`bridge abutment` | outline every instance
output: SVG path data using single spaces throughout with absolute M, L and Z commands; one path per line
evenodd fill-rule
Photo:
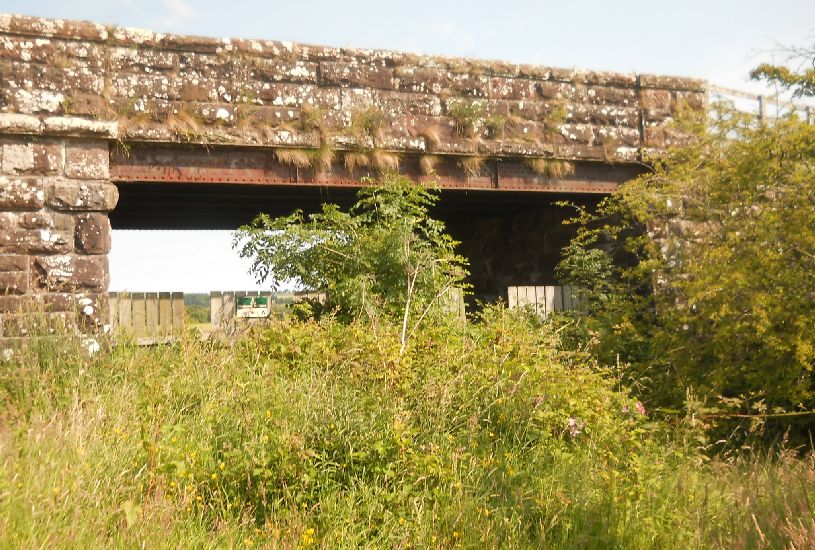
M 32 336 L 73 333 L 78 335 L 100 333 L 107 321 L 106 295 L 109 283 L 108 254 L 111 245 L 108 213 L 117 205 L 118 190 L 109 180 L 109 145 L 116 132 L 115 124 L 62 117 L 44 118 L 15 114 L 0 116 L 3 129 L 0 133 L 0 334 L 0 347 L 7 349 Z

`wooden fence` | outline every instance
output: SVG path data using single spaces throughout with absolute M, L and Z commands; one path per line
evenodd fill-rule
M 533 307 L 538 315 L 545 317 L 552 312 L 578 309 L 580 301 L 577 287 L 568 286 L 518 286 L 508 287 L 508 307 L 513 308 Z
M 170 339 L 182 333 L 184 329 L 184 315 L 185 311 L 183 293 L 157 292 L 136 292 L 132 293 L 112 292 L 108 294 L 111 327 L 115 335 L 127 334 L 133 337 L 140 343 L 154 343 Z

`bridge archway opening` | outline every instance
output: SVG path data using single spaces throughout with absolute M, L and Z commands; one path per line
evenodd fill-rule
M 347 208 L 353 203 L 361 183 L 358 175 L 352 179 L 339 166 L 329 174 L 296 174 L 283 181 L 292 170 L 271 160 L 268 154 L 259 169 L 255 152 L 231 151 L 230 155 L 214 159 L 205 150 L 192 157 L 187 150 L 177 156 L 165 150 L 157 152 L 146 149 L 126 157 L 113 155 L 111 159 L 111 178 L 119 190 L 119 202 L 109 216 L 113 230 L 135 230 L 232 231 L 262 212 L 276 217 L 300 209 L 307 213 L 318 211 L 327 201 Z M 470 260 L 471 276 L 475 300 L 492 301 L 504 297 L 508 286 L 557 284 L 554 269 L 575 229 L 562 223 L 574 212 L 570 208 L 558 205 L 561 200 L 593 208 L 610 188 L 635 175 L 631 168 L 598 171 L 591 163 L 577 164 L 573 176 L 536 185 L 511 179 L 505 184 L 500 177 L 502 168 L 512 175 L 511 167 L 498 167 L 498 178 L 488 165 L 482 177 L 442 175 L 434 184 L 440 186 L 440 199 L 430 214 L 445 222 L 451 235 L 461 242 L 460 252 Z M 433 181 L 407 169 L 406 176 L 434 185 Z M 191 262 L 189 275 L 193 276 L 198 268 Z M 205 247 L 195 253 L 205 258 L 207 253 Z M 117 267 L 114 263 L 112 276 L 115 283 Z

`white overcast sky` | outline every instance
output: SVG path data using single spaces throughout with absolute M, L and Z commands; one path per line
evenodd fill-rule
M 492 0 L 388 2 L 377 0 L 0 0 L 0 12 L 59 18 L 84 19 L 166 32 L 224 37 L 275 39 L 326 45 L 399 49 L 423 53 L 473 57 L 587 69 L 679 75 L 703 78 L 720 85 L 755 91 L 761 89 L 745 78 L 751 67 L 764 60 L 779 60 L 778 45 L 810 45 L 815 43 L 815 0 L 615 0 Z M 230 247 L 231 239 L 229 232 L 192 232 L 114 231 L 111 259 L 112 290 L 168 290 L 199 291 L 256 288 L 253 281 Z

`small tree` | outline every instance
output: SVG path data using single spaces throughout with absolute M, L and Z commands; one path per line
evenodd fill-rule
M 321 212 L 306 216 L 299 210 L 287 216 L 273 218 L 262 213 L 249 225 L 241 227 L 235 234 L 233 245 L 242 257 L 253 259 L 251 270 L 259 282 L 269 281 L 276 289 L 283 282 L 292 282 L 307 290 L 327 293 L 324 308 L 345 319 L 366 317 L 375 323 L 383 317 L 398 321 L 401 327 L 402 352 L 411 333 L 430 315 L 443 313 L 452 289 L 462 287 L 467 273 L 467 261 L 454 251 L 458 243 L 446 234 L 443 222 L 430 218 L 427 210 L 438 200 L 436 194 L 398 175 L 386 175 L 379 182 L 365 181 L 369 185 L 360 189 L 357 202 L 347 212 L 332 204 L 324 204 Z

